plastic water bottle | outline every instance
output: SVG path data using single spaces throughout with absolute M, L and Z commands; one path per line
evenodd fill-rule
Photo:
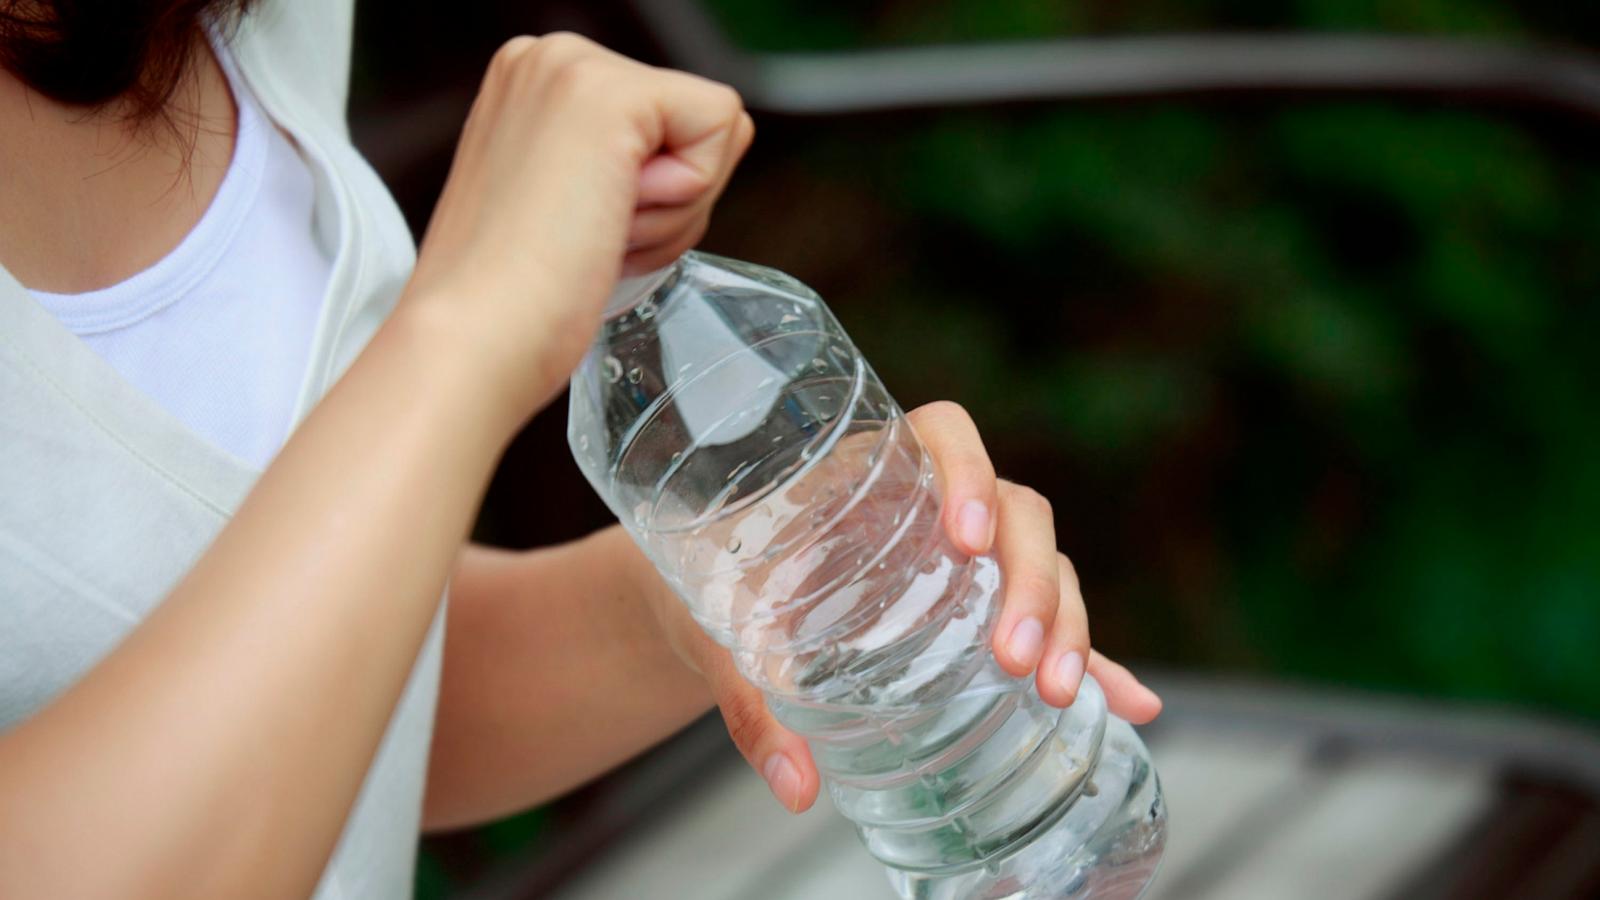
M 787 727 L 807 737 L 832 798 L 905 898 L 1134 898 L 1145 890 L 1164 846 L 1166 816 L 1158 780 L 1144 746 L 1127 723 L 1108 715 L 1099 686 L 1087 677 L 1073 706 L 1057 711 L 1040 700 L 1032 678 L 1012 679 L 994 662 L 988 640 L 999 611 L 1002 575 L 991 558 L 965 556 L 948 541 L 939 522 L 940 499 L 930 458 L 899 408 L 815 292 L 771 268 L 691 252 L 663 271 L 619 286 L 596 343 L 572 379 L 568 440 L 583 473 L 710 635 L 731 651 L 741 672 L 764 691 L 771 710 Z

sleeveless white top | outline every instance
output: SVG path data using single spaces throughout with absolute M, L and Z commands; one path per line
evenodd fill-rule
M 190 428 L 73 334 L 9 274 L 0 269 L 0 731 L 43 707 L 105 655 L 166 595 L 210 543 L 254 482 L 260 470 Z M 289 421 L 297 423 L 355 358 L 392 307 L 415 261 L 409 231 L 384 186 L 350 144 L 344 113 L 350 58 L 353 0 L 263 0 L 240 26 L 232 46 L 241 81 L 253 92 L 267 118 L 293 138 L 309 164 L 315 192 L 309 232 L 331 266 Z M 441 653 L 443 609 L 433 625 L 317 892 L 318 898 L 397 898 L 410 894 Z
M 265 120 L 250 89 L 240 78 L 225 46 L 217 41 L 216 52 L 229 81 L 238 114 L 234 146 L 228 168 L 204 214 L 182 242 L 153 266 L 112 287 L 74 295 L 33 290 L 36 300 L 125 378 L 201 436 L 256 468 L 264 468 L 285 441 L 301 391 L 312 339 L 332 267 L 312 233 L 316 189 L 311 169 L 284 133 Z

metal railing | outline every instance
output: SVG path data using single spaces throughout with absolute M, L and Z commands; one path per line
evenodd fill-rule
M 632 5 L 673 66 L 727 82 L 741 91 L 748 106 L 759 111 L 796 116 L 833 116 L 908 109 L 1019 102 L 1186 97 L 1258 93 L 1423 95 L 1560 110 L 1600 121 L 1600 59 L 1581 51 L 1441 38 L 1310 34 L 1204 34 L 1139 37 L 1095 37 L 1022 42 L 876 49 L 836 53 L 749 53 L 734 46 L 697 0 L 632 0 Z

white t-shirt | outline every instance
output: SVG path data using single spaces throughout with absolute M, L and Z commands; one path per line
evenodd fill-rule
M 225 47 L 216 52 L 229 79 L 238 112 L 235 146 L 228 168 L 205 214 L 181 243 L 153 266 L 112 287 L 81 294 L 31 293 L 49 312 L 129 381 L 202 437 L 257 468 L 264 468 L 287 438 L 332 264 L 313 238 L 314 182 L 306 161 L 282 131 L 265 119 L 251 90 L 240 80 Z

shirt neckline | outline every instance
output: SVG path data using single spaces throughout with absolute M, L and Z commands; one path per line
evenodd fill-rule
M 260 471 L 201 437 L 132 385 L 40 303 L 0 265 L 0 366 L 15 366 L 59 401 L 61 413 L 82 415 L 113 443 L 140 461 L 159 478 L 223 517 L 230 515 Z M 218 57 L 226 67 L 237 64 L 237 91 L 253 99 L 264 126 L 280 128 L 303 149 L 317 183 L 317 208 L 335 220 L 333 269 L 312 348 L 312 358 L 296 417 L 297 421 L 331 378 L 341 348 L 332 335 L 355 314 L 350 307 L 366 277 L 360 233 L 367 227 L 346 180 L 361 172 L 346 173 L 321 143 L 326 136 L 338 142 L 337 122 L 320 121 L 294 105 L 305 100 L 284 88 L 278 75 L 281 36 L 271 32 L 270 4 L 247 15 L 227 42 L 229 55 Z
M 172 250 L 151 266 L 114 285 L 86 292 L 67 294 L 30 290 L 34 298 L 69 331 L 81 337 L 126 328 L 164 309 L 185 296 L 221 262 L 254 204 L 267 166 L 268 142 L 264 117 L 222 43 L 214 40 L 211 45 L 227 80 L 237 114 L 237 126 L 229 163 L 215 194 L 197 223 Z

